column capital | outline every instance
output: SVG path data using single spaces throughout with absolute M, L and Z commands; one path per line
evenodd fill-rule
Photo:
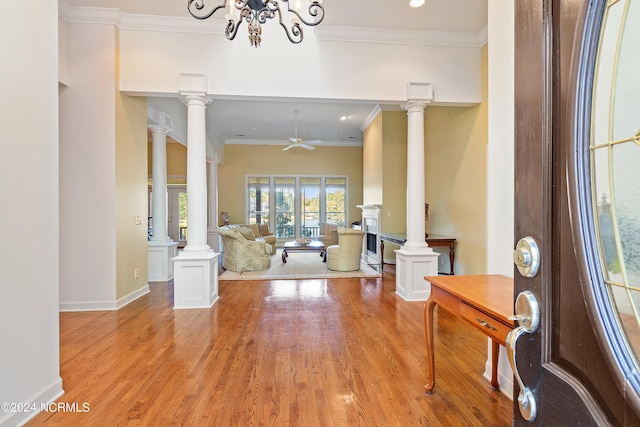
M 215 152 L 214 152 L 212 157 L 207 157 L 206 160 L 208 164 L 213 165 L 219 165 L 220 163 L 220 157 L 219 153 Z
M 203 92 L 182 92 L 182 90 L 179 94 L 181 100 L 186 106 L 195 105 L 199 105 L 205 107 L 209 103 L 213 100 L 205 93 Z
M 167 135 L 171 130 L 172 129 L 168 127 L 163 125 L 150 124 L 152 125 L 148 125 L 148 129 L 152 131 L 152 133 L 157 134 L 155 133 Z
M 422 100 L 410 100 L 405 103 L 401 105 L 401 108 L 405 110 L 409 113 L 414 112 L 424 113 L 424 111 L 429 103 Z

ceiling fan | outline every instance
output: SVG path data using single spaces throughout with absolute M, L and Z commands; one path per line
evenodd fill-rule
M 292 148 L 300 147 L 309 150 L 313 150 L 316 148 L 309 144 L 314 143 L 319 143 L 322 141 L 307 141 L 306 143 L 300 138 L 298 138 L 298 127 L 297 116 L 300 110 L 295 109 L 293 110 L 294 116 L 294 123 L 295 137 L 289 137 L 290 145 L 284 148 L 283 151 L 286 151 Z

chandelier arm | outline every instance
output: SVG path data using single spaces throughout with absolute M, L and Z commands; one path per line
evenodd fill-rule
M 210 17 L 217 11 L 222 8 L 226 7 L 228 1 L 234 1 L 232 0 L 224 0 L 223 4 L 214 7 L 210 12 L 204 14 L 203 15 L 201 11 L 205 8 L 205 4 L 206 0 L 188 0 L 188 11 L 194 18 L 202 20 L 206 19 Z
M 225 29 L 225 35 L 228 40 L 233 40 L 236 36 L 239 28 L 242 23 L 242 19 L 237 20 L 230 19 L 227 23 Z
M 287 4 L 288 11 L 296 15 L 301 22 L 308 26 L 315 26 L 319 24 L 323 21 L 325 14 L 324 7 L 317 1 L 313 1 L 309 6 L 308 11 L 309 15 L 315 18 L 313 21 L 309 21 L 305 20 L 301 14 L 295 9 L 291 9 L 290 5 L 289 0 L 280 0 Z
M 290 42 L 294 44 L 299 44 L 303 39 L 303 30 L 299 23 L 293 23 L 290 31 L 280 18 L 280 24 L 283 28 Z

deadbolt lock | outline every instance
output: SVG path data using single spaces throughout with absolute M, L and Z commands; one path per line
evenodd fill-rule
M 540 264 L 540 256 L 538 246 L 534 239 L 528 236 L 519 240 L 513 254 L 513 260 L 521 275 L 525 277 L 532 278 L 537 274 Z

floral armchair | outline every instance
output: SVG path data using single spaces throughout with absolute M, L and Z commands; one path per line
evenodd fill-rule
M 251 230 L 239 226 L 238 228 L 228 229 L 221 228 L 217 231 L 222 238 L 223 246 L 223 267 L 228 270 L 240 272 L 264 270 L 270 268 L 271 264 L 271 254 L 272 248 L 270 244 L 262 240 L 258 241 Z

